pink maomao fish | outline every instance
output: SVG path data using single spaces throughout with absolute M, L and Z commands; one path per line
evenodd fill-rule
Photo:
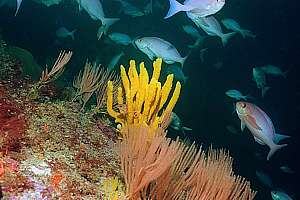
M 242 132 L 245 127 L 246 126 L 250 131 L 254 137 L 255 141 L 260 144 L 263 145 L 267 145 L 270 149 L 269 154 L 268 152 L 267 160 L 269 160 L 272 155 L 279 149 L 283 147 L 287 146 L 287 144 L 278 145 L 277 142 L 278 142 L 282 139 L 290 137 L 290 136 L 281 135 L 275 133 L 275 130 L 272 122 L 265 112 L 255 105 L 247 102 L 240 101 L 236 103 L 236 111 L 241 121 L 241 126 Z
M 220 10 L 222 9 L 225 4 L 225 0 L 185 0 L 182 5 L 181 3 L 180 3 L 175 0 L 169 0 L 170 6 L 169 10 L 167 14 L 164 18 L 166 19 L 172 16 L 181 11 L 185 11 L 186 12 L 188 11 L 198 13 L 196 14 L 200 17 L 204 17 L 215 14 L 216 13 Z

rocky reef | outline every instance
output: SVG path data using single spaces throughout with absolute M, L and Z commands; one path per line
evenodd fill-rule
M 99 199 L 104 198 L 103 184 L 105 180 L 118 177 L 122 179 L 119 161 L 116 154 L 113 150 L 116 139 L 116 133 L 107 120 L 96 118 L 92 112 L 82 112 L 80 103 L 63 100 L 54 84 L 45 86 L 40 92 L 40 100 L 27 98 L 35 83 L 28 77 L 21 76 L 21 62 L 7 54 L 5 50 L 5 43 L 2 41 L 0 55 L 0 178 L 1 192 L 5 199 Z

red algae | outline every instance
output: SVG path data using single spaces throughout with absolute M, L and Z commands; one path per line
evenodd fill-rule
M 24 135 L 26 128 L 26 121 L 25 116 L 23 112 L 23 110 L 16 106 L 16 103 L 6 98 L 5 97 L 5 93 L 3 87 L 1 87 L 0 91 L 1 95 L 0 100 L 0 139 L 1 137 L 0 146 L 1 144 L 0 149 L 2 151 L 18 151 L 20 148 L 20 142 L 19 144 L 20 138 Z

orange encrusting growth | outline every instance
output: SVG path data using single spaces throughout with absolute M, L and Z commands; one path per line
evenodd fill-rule
M 57 188 L 60 184 L 64 177 L 63 174 L 62 174 L 59 172 L 55 173 L 51 176 L 51 185 L 55 188 Z

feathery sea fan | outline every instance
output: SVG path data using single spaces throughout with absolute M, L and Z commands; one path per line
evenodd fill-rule
M 250 184 L 244 178 L 234 175 L 232 168 L 232 158 L 223 150 L 218 151 L 210 149 L 207 154 L 202 149 L 198 150 L 194 144 L 187 146 L 178 140 L 174 141 L 164 136 L 167 134 L 161 127 L 157 130 L 151 141 L 148 141 L 149 127 L 144 126 L 130 125 L 123 128 L 122 131 L 125 131 L 123 140 L 117 144 L 117 148 L 121 161 L 121 166 L 124 173 L 125 183 L 127 190 L 127 198 L 130 200 L 139 200 L 143 199 L 158 200 L 186 200 L 190 199 L 197 200 L 230 200 L 253 200 L 256 192 L 250 189 Z

